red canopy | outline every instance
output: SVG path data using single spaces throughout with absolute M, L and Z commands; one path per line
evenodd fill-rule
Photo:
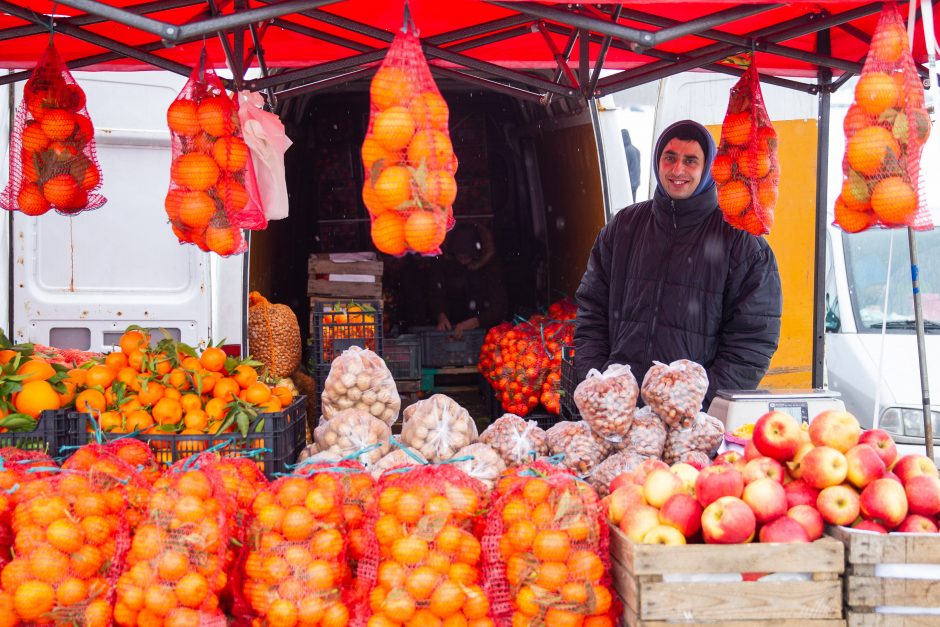
M 750 49 L 756 50 L 758 67 L 766 74 L 815 77 L 821 64 L 831 67 L 836 75 L 860 70 L 881 3 L 830 1 L 784 3 L 713 1 L 600 3 L 574 6 L 565 3 L 462 0 L 410 0 L 409 8 L 432 64 L 460 72 L 460 77 L 482 77 L 544 92 L 544 72 L 537 76 L 531 70 L 556 70 L 560 75 L 558 93 L 578 84 L 578 69 L 592 71 L 600 58 L 605 69 L 631 70 L 600 82 L 594 96 L 690 68 L 723 69 L 715 63 Z M 161 68 L 183 73 L 194 65 L 205 40 L 211 62 L 219 68 L 227 63 L 219 30 L 228 29 L 226 38 L 234 64 L 275 68 L 307 68 L 252 85 L 256 88 L 317 80 L 351 71 L 364 72 L 376 62 L 403 21 L 403 2 L 296 0 L 163 0 L 141 3 L 137 0 L 0 0 L 0 67 L 30 69 L 49 40 L 49 13 L 56 12 L 56 47 L 73 68 L 100 70 L 145 70 Z M 919 19 L 913 54 L 920 63 L 926 59 Z M 828 33 L 830 54 L 820 47 L 817 31 Z M 588 67 L 580 68 L 586 40 Z M 260 54 L 254 54 L 254 39 L 259 42 Z M 127 9 L 116 16 L 113 9 Z

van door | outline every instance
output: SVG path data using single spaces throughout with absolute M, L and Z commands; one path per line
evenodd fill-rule
M 171 154 L 165 112 L 186 79 L 164 72 L 136 72 L 132 73 L 76 73 L 76 79 L 85 91 L 89 113 L 95 126 L 98 157 L 103 177 L 103 194 L 109 201 L 101 208 L 71 218 L 52 213 L 34 219 L 15 212 L 12 221 L 13 339 L 76 349 L 102 351 L 116 345 L 122 331 L 130 324 L 165 330 L 173 337 L 194 345 L 213 336 L 213 310 L 221 314 L 227 300 L 232 329 L 227 341 L 241 342 L 238 308 L 230 305 L 242 303 L 241 256 L 222 261 L 191 246 L 180 246 L 168 225 L 163 205 L 168 183 Z M 222 302 L 213 298 L 212 282 L 230 286 L 221 294 Z M 17 103 L 22 96 L 22 85 L 18 85 Z

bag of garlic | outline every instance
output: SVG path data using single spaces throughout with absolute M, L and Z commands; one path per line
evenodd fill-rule
M 323 420 L 332 420 L 337 413 L 349 409 L 360 409 L 391 426 L 398 419 L 401 402 L 394 379 L 384 361 L 373 351 L 354 346 L 346 350 L 333 360 L 321 394 Z
M 402 442 L 416 450 L 431 462 L 441 462 L 450 459 L 459 449 L 476 441 L 478 437 L 478 432 L 475 424 L 469 413 L 454 400 L 444 394 L 434 394 L 430 398 L 418 401 L 406 408 L 403 414 L 403 424 L 401 434 Z
M 313 435 L 321 457 L 336 456 L 340 458 L 354 458 L 368 468 L 389 452 L 391 433 L 389 425 L 362 409 L 347 409 L 337 413 L 329 420 L 322 418 Z
M 483 482 L 491 490 L 500 476 L 506 469 L 506 465 L 498 453 L 491 446 L 478 442 L 464 447 L 457 451 L 453 458 L 453 465 L 467 474 Z

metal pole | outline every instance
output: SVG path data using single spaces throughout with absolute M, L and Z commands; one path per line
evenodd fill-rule
M 930 396 L 926 357 L 924 322 L 919 284 L 919 271 L 917 257 L 917 249 L 914 229 L 907 227 L 911 268 L 912 284 L 919 366 L 920 380 L 922 392 L 922 400 L 926 454 L 929 459 L 934 460 L 933 445 L 933 435 Z
M 823 388 L 825 365 L 825 280 L 827 232 L 828 184 L 828 162 L 831 95 L 828 86 L 832 79 L 832 71 L 827 67 L 818 67 L 818 84 L 819 88 L 818 101 L 818 125 L 816 191 L 814 283 L 812 369 L 812 383 L 814 388 Z M 816 52 L 826 55 L 831 53 L 830 29 L 817 32 Z

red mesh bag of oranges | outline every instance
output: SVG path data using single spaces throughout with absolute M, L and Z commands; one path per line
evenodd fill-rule
M 529 625 L 612 627 L 616 622 L 616 610 L 610 586 L 608 532 L 602 508 L 594 490 L 570 474 L 543 463 L 538 463 L 502 479 L 497 486 L 497 499 L 488 518 L 483 542 L 488 593 L 498 619 L 518 627 Z
M 27 451 L 12 447 L 0 448 L 0 570 L 12 557 L 13 534 L 11 528 L 12 514 L 17 504 L 25 494 L 29 494 L 26 484 L 47 476 L 49 471 L 42 470 L 43 468 L 54 469 L 56 464 L 47 454 L 34 451 Z
M 0 581 L 0 614 L 10 626 L 39 624 L 72 625 L 79 627 L 107 627 L 111 625 L 114 590 L 129 544 L 129 532 L 125 514 L 124 486 L 107 475 L 64 471 L 28 484 L 28 496 L 24 496 L 13 512 L 14 548 L 16 557 L 4 567 Z
M 224 487 L 224 481 L 208 455 L 190 458 L 171 467 L 154 485 L 150 493 L 146 515 L 134 532 L 124 571 L 117 583 L 114 623 L 122 627 L 181 624 L 224 624 L 224 614 L 220 606 L 220 594 L 226 585 L 232 554 L 229 547 L 233 524 L 234 501 Z
M 100 207 L 107 201 L 99 192 L 101 185 L 101 173 L 96 154 L 93 126 L 85 105 L 85 94 L 75 81 L 51 42 L 25 85 L 23 100 L 18 107 L 10 140 L 10 179 L 0 198 L 0 207 L 32 216 L 39 216 L 53 209 L 65 216 Z
M 247 246 L 240 229 L 262 230 L 267 224 L 260 204 L 248 147 L 242 137 L 236 105 L 226 93 L 218 76 L 201 61 L 167 111 L 167 119 L 172 141 L 172 159 L 170 186 L 165 202 L 165 208 L 174 232 L 181 243 L 193 243 L 203 250 L 226 256 L 244 252 Z
M 843 162 L 843 186 L 834 208 L 835 223 L 847 232 L 858 232 L 874 226 L 894 227 L 909 226 L 919 230 L 933 227 L 924 197 L 921 193 L 920 160 L 922 149 L 930 130 L 930 120 L 924 101 L 923 90 L 909 48 L 907 32 L 894 3 L 886 3 L 872 38 L 869 52 L 855 90 L 855 98 L 844 119 L 846 153 Z
M 757 68 L 752 58 L 749 68 L 731 90 L 728 108 L 722 126 L 720 143 L 712 167 L 712 176 L 717 183 L 718 201 L 727 222 L 735 227 L 756 235 L 768 234 L 772 228 L 778 193 L 779 167 L 777 156 L 777 138 L 763 100 Z
M 456 197 L 457 187 L 454 176 L 457 164 L 448 130 L 449 109 L 432 78 L 418 38 L 412 30 L 397 33 L 384 60 L 373 79 L 370 87 L 371 105 L 370 121 L 361 152 L 365 177 L 363 200 L 372 220 L 371 235 L 376 248 L 383 253 L 399 256 L 409 252 L 437 255 L 447 232 L 453 225 L 452 205 Z
M 410 467 L 385 473 L 379 481 L 377 503 L 367 518 L 367 536 L 370 540 L 369 552 L 359 563 L 359 576 L 370 591 L 362 615 L 369 616 L 368 627 L 390 627 L 401 624 L 427 625 L 456 624 L 477 627 L 491 627 L 493 623 L 488 599 L 482 587 L 481 546 L 479 540 L 485 488 L 482 483 L 450 465 Z
M 351 612 L 343 593 L 346 576 L 346 556 L 345 527 L 343 521 L 343 488 L 338 475 L 328 472 L 315 472 L 307 477 L 287 476 L 276 480 L 257 496 L 252 506 L 253 518 L 250 524 L 246 545 L 247 553 L 243 568 L 244 583 L 243 592 L 259 625 L 274 625 L 345 626 L 350 622 Z

